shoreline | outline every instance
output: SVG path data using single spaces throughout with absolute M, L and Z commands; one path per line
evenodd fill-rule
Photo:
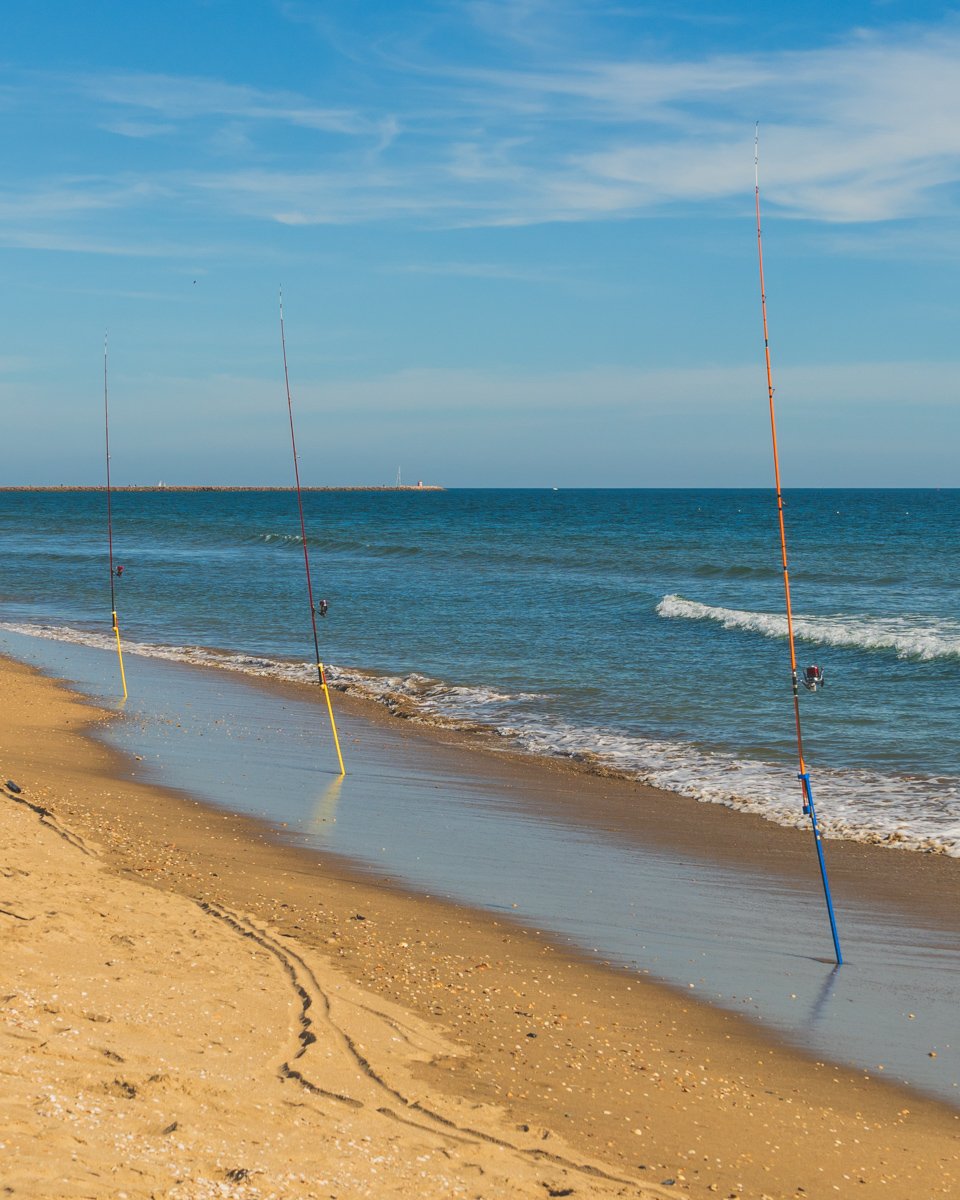
M 332 677 L 330 685 L 335 705 L 377 727 L 397 733 L 405 739 L 467 758 L 473 771 L 521 781 L 516 791 L 541 790 L 544 777 L 575 781 L 589 788 L 593 803 L 587 809 L 561 787 L 551 797 L 565 819 L 607 829 L 618 837 L 646 845 L 651 840 L 712 862 L 718 859 L 738 868 L 748 860 L 753 871 L 782 873 L 797 881 L 817 880 L 809 825 L 789 826 L 764 815 L 724 803 L 705 800 L 643 782 L 632 774 L 590 759 L 531 750 L 514 744 L 491 726 L 452 719 L 425 720 L 415 703 L 396 693 L 390 701 L 365 693 L 353 683 L 338 684 Z M 960 859 L 936 848 L 921 849 L 882 838 L 866 839 L 823 835 L 831 877 L 869 901 L 890 902 L 955 931 L 960 923 Z M 223 671 L 244 685 L 279 697 L 317 701 L 316 682 L 248 672 L 228 661 L 237 652 L 214 648 L 204 662 L 157 657 L 193 671 Z M 642 802 L 646 815 L 641 829 L 637 822 L 637 801 Z
M 645 794 L 669 797 L 707 809 L 723 809 L 747 821 L 760 820 L 763 824 L 809 836 L 809 823 L 801 814 L 799 785 L 794 791 L 795 764 L 780 764 L 776 777 L 790 783 L 792 819 L 778 808 L 762 811 L 753 796 L 722 792 L 712 785 L 713 794 L 675 790 L 670 786 L 646 781 L 643 769 L 620 766 L 603 755 L 589 750 L 539 749 L 525 745 L 523 732 L 502 732 L 494 723 L 429 707 L 405 690 L 382 687 L 383 682 L 405 681 L 408 675 L 326 664 L 331 691 L 366 720 L 392 722 L 399 717 L 427 739 L 450 740 L 499 759 L 536 764 L 536 770 L 562 768 L 592 779 L 621 780 Z M 312 664 L 216 646 L 175 646 L 125 640 L 126 654 L 181 665 L 188 669 L 223 671 L 243 683 L 282 695 L 306 697 L 315 685 Z M 820 814 L 820 827 L 825 846 L 853 845 L 950 859 L 960 864 L 960 853 L 953 844 L 940 844 L 929 834 L 865 828 L 844 823 L 833 816 L 829 802 L 832 767 L 815 770 L 814 779 L 828 800 Z M 3 622 L 3 627 L 18 635 L 113 651 L 112 640 L 88 629 Z M 721 757 L 710 768 L 722 779 L 726 764 Z M 424 682 L 437 683 L 455 690 L 457 686 L 423 677 Z M 872 784 L 864 779 L 860 787 L 867 792 Z M 960 865 L 955 876 L 960 886 Z
M 863 1172 L 858 1194 L 912 1197 L 936 1194 L 945 1180 L 956 1179 L 958 1118 L 949 1108 L 850 1069 L 813 1063 L 732 1014 L 691 1001 L 668 987 L 595 962 L 494 916 L 354 877 L 335 856 L 279 844 L 264 825 L 208 807 L 177 793 L 131 781 L 131 762 L 91 737 L 110 717 L 33 669 L 6 661 L 2 666 L 5 697 L 44 695 L 56 714 L 45 734 L 24 743 L 24 729 L 3 734 L 3 775 L 21 782 L 23 798 L 53 811 L 56 819 L 82 836 L 106 843 L 106 857 L 125 879 L 250 915 L 348 972 L 353 982 L 429 1022 L 440 1022 L 471 1058 L 437 1057 L 418 1070 L 431 1088 L 467 1102 L 503 1105 L 509 1123 L 553 1129 L 582 1153 L 598 1153 L 636 1188 L 672 1178 L 673 1194 L 803 1195 Z M 803 1138 L 817 1133 L 823 1161 L 812 1165 Z M 767 1162 L 756 1128 L 779 1146 Z

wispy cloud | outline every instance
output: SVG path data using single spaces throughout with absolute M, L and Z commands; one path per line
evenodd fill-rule
M 851 33 L 842 43 L 801 51 L 663 59 L 644 53 L 574 52 L 567 36 L 544 49 L 543 25 L 584 22 L 592 7 L 572 2 L 466 0 L 444 13 L 511 44 L 504 66 L 490 69 L 475 48 L 452 59 L 416 46 L 417 58 L 392 56 L 380 45 L 350 69 L 364 75 L 365 85 L 328 87 L 339 102 L 327 105 L 308 95 L 205 78 L 129 72 L 60 77 L 51 86 L 88 101 L 95 125 L 131 140 L 166 139 L 164 168 L 146 168 L 137 186 L 101 187 L 36 182 L 23 195 L 0 198 L 0 220 L 31 214 L 34 221 L 82 210 L 171 205 L 288 225 L 404 222 L 433 227 L 494 226 L 636 218 L 678 211 L 740 212 L 751 190 L 753 119 L 762 119 L 762 174 L 765 203 L 795 217 L 828 224 L 881 223 L 955 211 L 960 165 L 960 24 L 950 20 L 934 28 L 900 26 L 884 34 Z M 293 140 L 265 135 L 280 124 Z M 212 154 L 223 166 L 206 170 Z
M 65 229 L 40 229 L 28 227 L 21 218 L 20 223 L 7 223 L 0 217 L 0 246 L 13 249 L 35 250 L 54 253 L 85 254 L 115 258 L 145 258 L 161 260 L 184 260 L 190 265 L 183 273 L 199 274 L 196 261 L 222 259 L 236 261 L 253 258 L 281 263 L 290 260 L 290 256 L 275 250 L 267 250 L 239 242 L 216 242 L 196 240 L 161 238 L 151 233 L 123 235 Z
M 825 221 L 882 221 L 926 213 L 944 205 L 942 189 L 960 178 L 960 128 L 949 117 L 960 101 L 960 32 L 952 22 L 939 30 L 898 30 L 896 36 L 855 34 L 842 46 L 764 56 L 728 55 L 685 61 L 570 60 L 552 66 L 490 70 L 468 67 L 450 72 L 450 86 L 483 130 L 483 136 L 450 148 L 450 172 L 469 183 L 499 179 L 514 202 L 527 199 L 531 172 L 536 172 L 543 219 L 572 219 L 657 212 L 666 204 L 726 201 L 744 194 L 753 119 L 763 119 L 766 197 L 798 216 Z M 537 219 L 522 201 L 506 219 Z M 501 136 L 509 121 L 513 137 Z
M 131 139 L 145 139 L 167 135 L 175 132 L 176 126 L 166 123 L 124 120 L 117 120 L 103 123 L 101 127 L 106 131 Z
M 66 232 L 43 232 L 15 227 L 9 228 L 0 228 L 0 245 L 9 248 L 73 254 L 87 254 L 110 257 L 163 258 L 174 256 L 187 256 L 196 254 L 196 248 L 149 241 L 121 240 Z
M 396 154 L 381 156 L 369 171 L 330 170 L 321 176 L 288 171 L 258 178 L 256 191 L 277 193 L 263 214 L 304 223 L 417 217 L 447 224 L 515 224 L 619 218 L 662 213 L 667 206 L 738 205 L 749 191 L 753 119 L 763 119 L 763 176 L 766 201 L 797 217 L 831 223 L 880 222 L 912 217 L 952 207 L 951 185 L 960 179 L 960 126 L 950 118 L 960 105 L 960 30 L 952 23 L 936 31 L 900 29 L 895 36 L 854 34 L 842 46 L 765 56 L 723 55 L 687 61 L 625 60 L 561 61 L 552 66 L 493 70 L 423 63 L 424 90 L 399 119 L 406 132 Z M 443 95 L 447 112 L 417 107 L 436 102 L 430 91 Z M 530 3 L 524 20 L 543 19 L 542 5 Z M 492 21 L 500 6 L 482 5 L 485 10 Z M 232 187 L 249 191 L 248 182 L 237 178 Z
M 14 193 L 10 190 L 0 194 L 0 222 L 28 219 L 35 221 L 94 211 L 128 208 L 155 198 L 159 190 L 155 184 L 139 181 L 127 181 L 104 178 L 70 177 L 36 190 Z
M 244 118 L 249 120 L 281 122 L 312 130 L 355 136 L 382 136 L 382 124 L 371 120 L 350 107 L 317 105 L 294 93 L 267 90 L 210 79 L 129 72 L 75 77 L 72 81 L 72 88 L 101 102 L 120 107 L 150 110 L 171 121 L 218 117 Z
M 432 276 L 500 280 L 511 280 L 519 282 L 542 283 L 557 283 L 561 278 L 559 273 L 552 274 L 545 271 L 530 271 L 505 263 L 458 261 L 420 262 L 392 265 L 385 269 L 393 273 L 425 275 Z
M 847 258 L 879 259 L 908 261 L 912 264 L 953 262 L 960 259 L 960 229 L 949 216 L 943 219 L 929 219 L 920 224 L 898 222 L 868 226 L 832 225 L 810 234 L 809 243 L 813 252 L 823 252 Z
M 71 177 L 48 181 L 43 187 L 16 192 L 12 187 L 0 193 L 0 245 L 12 248 L 125 257 L 159 257 L 185 252 L 185 247 L 155 236 L 124 236 L 116 229 L 105 232 L 104 218 L 116 219 L 138 209 L 146 211 L 171 194 L 157 182 L 117 177 Z
M 566 40 L 571 23 L 579 23 L 584 6 L 574 0 L 461 0 L 459 8 L 470 23 L 484 35 L 499 43 L 512 42 L 516 47 L 541 54 L 548 49 L 555 49 Z
M 427 214 L 431 201 L 417 192 L 399 171 L 379 170 L 375 172 L 352 168 L 324 171 L 277 171 L 266 167 L 230 171 L 197 173 L 183 177 L 182 186 L 197 193 L 205 193 L 217 206 L 245 216 L 256 217 L 288 225 L 351 224 L 373 220 L 400 219 Z M 433 203 L 443 210 L 447 206 L 434 198 Z

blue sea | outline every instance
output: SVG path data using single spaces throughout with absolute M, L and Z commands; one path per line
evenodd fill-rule
M 330 604 L 319 630 L 331 685 L 367 696 L 425 722 L 492 731 L 494 746 L 581 760 L 713 803 L 754 812 L 780 823 L 802 825 L 775 500 L 772 490 L 453 490 L 305 493 L 304 500 L 315 595 Z M 960 855 L 960 494 L 952 490 L 788 490 L 785 511 L 800 665 L 816 663 L 825 670 L 826 688 L 800 696 L 806 755 L 825 834 Z M 296 497 L 291 492 L 114 492 L 114 557 L 125 569 L 117 584 L 118 617 L 127 653 L 164 657 L 262 676 L 316 680 Z M 104 492 L 0 492 L 0 627 L 68 642 L 110 646 L 112 638 Z

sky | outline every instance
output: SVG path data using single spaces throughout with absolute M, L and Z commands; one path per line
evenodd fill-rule
M 773 482 L 753 206 L 757 122 L 765 274 L 784 486 L 960 486 L 960 7 L 914 0 L 787 4 L 557 0 L 174 0 L 149 5 L 117 0 L 4 0 L 0 41 L 0 415 L 3 427 L 0 485 L 103 482 L 103 344 L 108 335 L 112 471 L 114 483 L 291 484 L 292 472 L 279 328 L 280 289 L 303 482 L 320 485 L 431 482 L 448 486 L 768 487 Z

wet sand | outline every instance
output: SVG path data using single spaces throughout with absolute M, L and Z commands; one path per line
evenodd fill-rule
M 311 845 L 282 843 L 268 825 L 131 778 L 138 765 L 86 735 L 112 719 L 29 668 L 6 662 L 1 669 L 0 775 L 23 790 L 2 789 L 0 915 L 7 983 L 0 1012 L 3 1070 L 0 1184 L 22 1196 L 430 1196 L 659 1195 L 920 1197 L 951 1194 L 960 1181 L 960 1121 L 955 1111 L 857 1071 L 808 1060 L 744 1021 L 626 971 L 591 960 L 505 919 L 410 894 Z
M 956 1106 L 960 1093 L 960 1048 L 955 1035 L 960 976 L 960 930 L 957 925 L 959 864 L 950 858 L 830 843 L 828 853 L 845 954 L 845 967 L 834 970 L 820 884 L 809 834 L 558 762 L 489 751 L 497 742 L 393 718 L 380 706 L 338 697 L 339 723 L 350 774 L 340 780 L 316 686 L 269 683 L 241 674 L 132 655 L 127 660 L 132 694 L 115 721 L 99 726 L 99 737 L 126 754 L 127 778 L 177 787 L 183 795 L 267 822 L 274 838 L 322 857 L 340 874 L 481 909 L 591 958 L 669 982 L 684 993 L 739 1013 L 814 1058 L 839 1062 L 917 1088 Z M 3 632 L 0 645 L 108 700 L 116 688 L 116 655 L 102 650 Z

